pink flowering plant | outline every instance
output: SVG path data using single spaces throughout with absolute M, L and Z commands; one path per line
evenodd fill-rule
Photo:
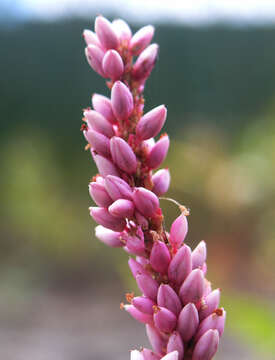
M 164 229 L 164 219 L 159 200 L 168 190 L 170 182 L 170 174 L 167 168 L 157 170 L 165 159 L 169 146 L 169 138 L 167 134 L 162 134 L 159 139 L 155 140 L 166 120 L 167 110 L 163 104 L 144 114 L 144 86 L 157 60 L 158 44 L 150 44 L 154 33 L 154 28 L 150 25 L 142 28 L 133 35 L 128 25 L 121 18 L 110 23 L 105 17 L 98 16 L 95 21 L 95 32 L 85 29 L 84 36 L 86 44 L 85 52 L 88 63 L 99 75 L 108 80 L 107 85 L 111 92 L 110 98 L 97 94 L 92 95 L 92 107 L 84 110 L 83 124 L 81 128 L 88 143 L 86 147 L 91 153 L 99 172 L 89 184 L 89 193 L 97 206 L 90 207 L 90 215 L 99 224 L 95 230 L 97 238 L 110 247 L 121 247 L 130 255 L 129 266 L 141 292 L 141 296 L 136 296 L 132 293 L 125 295 L 129 304 L 121 306 L 136 320 L 145 324 L 147 333 L 152 349 L 143 348 L 139 351 L 135 350 L 131 352 L 131 360 L 209 360 L 213 358 L 217 350 L 220 338 L 223 333 L 226 314 L 223 308 L 219 307 L 220 289 L 212 290 L 210 282 L 206 278 L 206 245 L 203 240 L 193 251 L 184 242 L 188 228 L 187 216 L 189 212 L 185 207 L 178 204 L 181 214 L 172 224 L 169 233 Z

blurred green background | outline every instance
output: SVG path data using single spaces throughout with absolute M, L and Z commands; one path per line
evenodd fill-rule
M 0 109 L 1 117 L 0 150 L 1 245 L 0 258 L 0 346 L 3 360 L 50 359 L 106 360 L 112 354 L 114 359 L 129 359 L 128 349 L 139 346 L 143 330 L 119 310 L 119 302 L 123 300 L 122 293 L 135 287 L 127 267 L 127 255 L 121 250 L 109 249 L 94 238 L 94 222 L 90 219 L 87 209 L 91 203 L 87 190 L 89 179 L 97 172 L 90 156 L 84 150 L 85 142 L 80 131 L 82 108 L 90 105 L 90 99 L 93 92 L 108 94 L 103 80 L 89 68 L 83 55 L 84 43 L 81 37 L 82 29 L 89 27 L 93 20 L 67 19 L 53 22 L 33 22 L 0 27 L 1 70 L 0 77 Z M 146 110 L 163 103 L 168 106 L 168 120 L 165 127 L 172 141 L 166 164 L 171 170 L 172 182 L 168 195 L 191 208 L 190 229 L 186 242 L 193 247 L 203 238 L 208 244 L 208 277 L 216 287 L 222 287 L 222 302 L 228 311 L 228 324 L 225 339 L 216 359 L 275 359 L 275 274 L 274 270 L 275 240 L 275 26 L 237 27 L 222 24 L 194 27 L 157 23 L 155 41 L 160 44 L 159 60 L 146 88 Z M 177 215 L 177 210 L 173 204 L 162 203 L 168 226 Z

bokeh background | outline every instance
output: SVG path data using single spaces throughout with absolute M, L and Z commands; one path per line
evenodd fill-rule
M 128 270 L 126 254 L 119 250 L 108 248 L 94 238 L 94 224 L 86 210 L 91 203 L 87 191 L 88 180 L 97 172 L 90 157 L 84 150 L 85 142 L 80 132 L 82 108 L 90 105 L 90 98 L 93 92 L 108 94 L 103 80 L 89 68 L 83 55 L 82 29 L 91 28 L 96 14 L 102 13 L 111 19 L 122 17 L 130 22 L 133 30 L 148 23 L 156 24 L 155 41 L 160 44 L 160 57 L 146 88 L 146 110 L 163 103 L 168 106 L 168 120 L 165 127 L 172 141 L 166 164 L 172 173 L 172 183 L 168 195 L 191 208 L 190 229 L 186 242 L 193 247 L 202 239 L 207 240 L 209 277 L 215 287 L 222 287 L 222 303 L 228 311 L 227 328 L 216 360 L 275 359 L 275 273 L 274 269 L 275 247 L 275 2 L 266 0 L 252 1 L 217 0 L 207 1 L 107 1 L 0 0 L 0 164 L 0 223 L 0 358 L 4 360 L 88 360 L 129 360 L 129 350 L 147 344 L 143 328 L 118 308 L 124 293 L 135 287 Z M 163 201 L 163 207 L 168 226 L 177 215 L 176 206 Z

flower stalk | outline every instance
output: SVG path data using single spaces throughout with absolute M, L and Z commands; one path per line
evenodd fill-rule
M 90 215 L 99 224 L 96 228 L 96 237 L 107 245 L 113 247 L 121 247 L 130 255 L 129 266 L 142 295 L 126 294 L 127 305 L 121 305 L 133 318 L 146 325 L 146 331 L 153 350 L 131 351 L 131 360 L 211 360 L 217 351 L 220 337 L 223 333 L 226 314 L 223 308 L 219 308 L 220 289 L 212 291 L 210 282 L 206 279 L 206 245 L 203 240 L 193 251 L 184 242 L 188 229 L 187 215 L 190 211 L 175 201 L 182 213 L 173 223 L 169 233 L 164 230 L 164 220 L 159 201 L 169 188 L 170 174 L 168 169 L 159 169 L 167 154 L 170 142 L 167 134 L 161 135 L 158 141 L 154 139 L 163 128 L 167 115 L 167 109 L 163 104 L 143 114 L 144 102 L 143 92 L 146 81 L 154 67 L 158 53 L 158 44 L 150 44 L 154 34 L 154 27 L 150 25 L 144 27 L 133 35 L 127 23 L 120 19 L 111 22 L 99 15 L 95 22 L 95 32 L 86 29 L 83 34 L 86 44 L 85 53 L 89 65 L 101 76 L 107 79 L 107 85 L 111 92 L 110 99 L 97 93 L 92 96 L 93 111 L 90 107 L 84 110 L 84 124 L 81 128 L 99 172 L 89 185 L 89 193 L 97 206 L 90 207 Z

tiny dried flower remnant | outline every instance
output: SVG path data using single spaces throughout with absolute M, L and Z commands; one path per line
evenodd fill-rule
M 158 53 L 158 44 L 150 44 L 154 34 L 153 25 L 145 26 L 133 35 L 127 23 L 120 19 L 111 22 L 99 15 L 95 22 L 95 32 L 85 29 L 84 36 L 86 44 L 85 53 L 88 62 L 94 71 L 107 80 L 107 85 L 111 92 L 110 98 L 97 94 L 92 97 L 92 107 L 84 110 L 84 124 L 81 128 L 99 172 L 89 184 L 89 194 L 97 206 L 90 207 L 90 214 L 97 223 L 96 237 L 110 247 L 121 247 L 130 255 L 129 266 L 141 292 L 140 297 L 131 293 L 126 295 L 127 305 L 120 304 L 132 317 L 146 326 L 146 332 L 153 350 L 144 348 L 140 351 L 135 350 L 131 352 L 131 360 L 211 360 L 216 353 L 220 338 L 223 333 L 226 315 L 224 309 L 219 307 L 220 289 L 212 290 L 210 282 L 206 278 L 206 245 L 203 240 L 193 251 L 184 242 L 188 229 L 187 216 L 190 212 L 183 206 L 179 206 L 182 213 L 173 223 L 169 234 L 163 227 L 164 219 L 158 198 L 166 193 L 170 184 L 170 174 L 167 168 L 159 169 L 166 157 L 170 144 L 168 134 L 160 134 L 166 120 L 167 110 L 163 104 L 143 113 L 144 101 L 143 93 L 146 81 L 154 67 Z M 159 140 L 155 139 L 160 133 Z

